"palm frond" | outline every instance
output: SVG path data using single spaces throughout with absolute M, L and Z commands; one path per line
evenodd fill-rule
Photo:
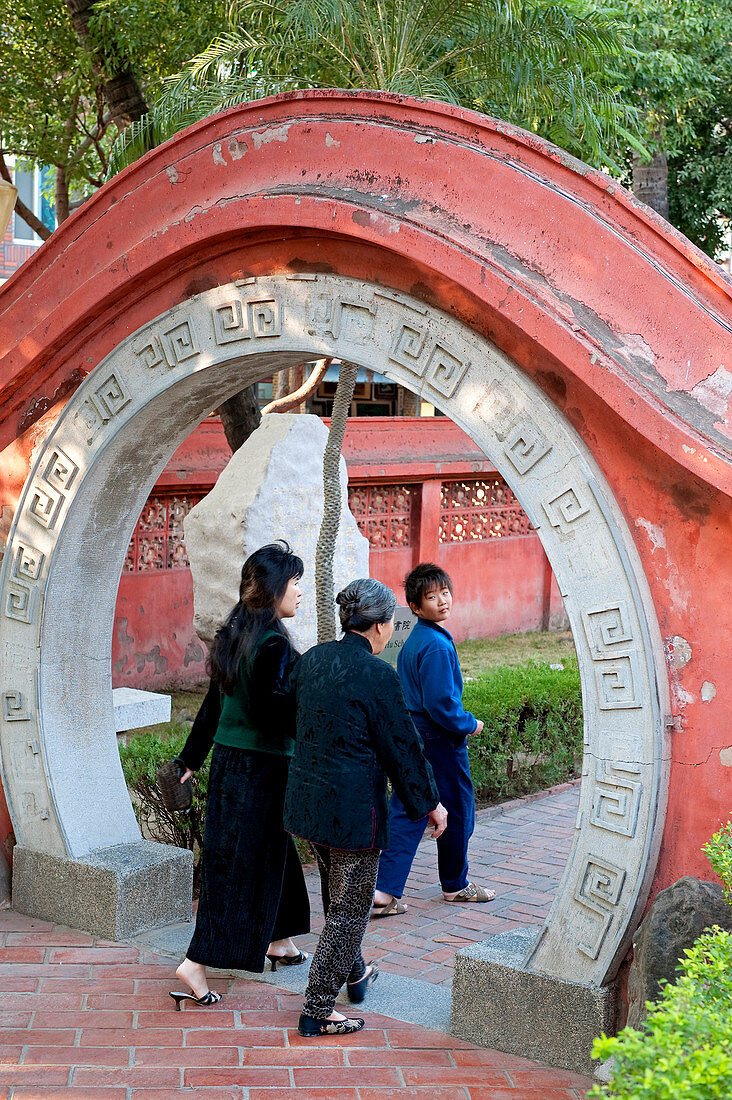
M 629 51 L 627 35 L 613 10 L 599 0 L 375 0 L 231 0 L 228 29 L 169 82 L 149 115 L 121 137 L 113 149 L 110 174 L 188 124 L 246 99 L 293 88 L 334 87 L 383 90 L 473 106 L 538 132 L 597 164 L 614 166 L 620 149 L 628 144 L 627 134 L 641 132 L 636 110 L 621 97 L 617 68 Z

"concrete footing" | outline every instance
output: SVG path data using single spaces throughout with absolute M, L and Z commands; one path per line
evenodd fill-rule
M 614 1033 L 616 1014 L 616 991 L 614 985 L 594 987 L 530 972 L 522 965 L 536 938 L 536 928 L 503 933 L 459 951 L 456 956 L 452 995 L 451 1034 L 483 1046 L 541 1061 L 591 1076 L 598 1066 L 590 1057 L 593 1040 L 602 1032 Z
M 13 854 L 12 907 L 21 913 L 83 930 L 110 940 L 126 939 L 138 933 L 180 920 L 191 920 L 193 857 L 190 851 L 167 845 L 143 840 L 96 850 L 79 859 L 65 858 L 16 846 Z

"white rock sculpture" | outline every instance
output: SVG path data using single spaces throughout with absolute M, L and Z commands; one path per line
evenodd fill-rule
M 246 557 L 260 546 L 283 537 L 304 561 L 303 598 L 296 618 L 286 623 L 296 646 L 301 652 L 316 644 L 315 551 L 323 509 L 322 464 L 328 430 L 318 416 L 299 414 L 269 414 L 232 458 L 207 496 L 186 517 L 184 523 L 185 544 L 190 562 L 194 593 L 194 628 L 208 645 L 238 598 L 241 567 Z M 340 467 L 343 504 L 333 570 L 336 593 L 352 578 L 369 576 L 369 541 L 361 534 L 347 504 L 347 474 L 345 461 L 341 456 Z

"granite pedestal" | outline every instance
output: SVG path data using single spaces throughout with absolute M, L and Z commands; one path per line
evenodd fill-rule
M 595 987 L 530 972 L 523 968 L 523 962 L 536 937 L 536 928 L 503 933 L 459 951 L 456 956 L 452 995 L 451 1033 L 460 1038 L 488 1047 L 589 1075 L 593 1074 L 598 1065 L 590 1057 L 593 1040 L 603 1031 L 613 1034 L 616 1014 L 616 993 L 614 985 Z
M 21 913 L 83 930 L 110 940 L 122 940 L 141 932 L 177 921 L 191 919 L 193 856 L 190 851 L 141 839 L 138 843 L 122 844 L 94 851 L 80 859 L 71 859 L 16 846 L 13 855 L 12 897 L 14 909 Z

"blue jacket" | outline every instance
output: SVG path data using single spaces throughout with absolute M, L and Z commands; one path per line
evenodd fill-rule
M 419 617 L 397 658 L 397 669 L 403 688 L 407 705 L 415 725 L 422 736 L 429 736 L 438 733 L 458 742 L 475 731 L 477 722 L 474 716 L 462 708 L 463 681 L 455 645 L 451 635 L 438 624 Z

